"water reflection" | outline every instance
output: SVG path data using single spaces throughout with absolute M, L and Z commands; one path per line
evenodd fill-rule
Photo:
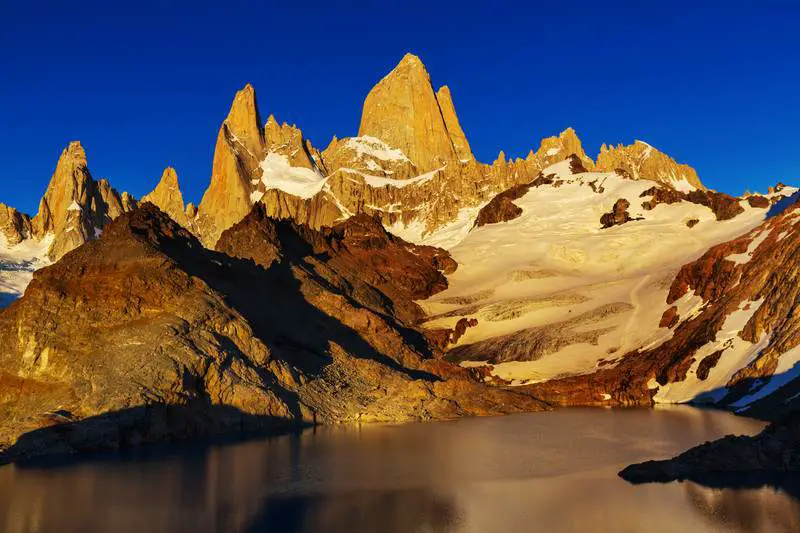
M 325 428 L 282 437 L 217 446 L 149 449 L 125 456 L 113 456 L 52 468 L 0 468 L 0 528 L 7 533 L 92 532 L 310 532 L 386 532 L 441 531 L 455 532 L 530 531 L 799 531 L 800 509 L 793 497 L 773 489 L 717 490 L 690 483 L 632 486 L 615 476 L 620 467 L 642 459 L 671 455 L 697 443 L 731 433 L 755 433 L 762 424 L 723 413 L 685 409 L 664 410 L 578 410 L 428 424 Z

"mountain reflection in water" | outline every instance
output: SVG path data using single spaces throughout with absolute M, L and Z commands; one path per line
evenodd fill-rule
M 794 497 L 775 488 L 713 489 L 690 483 L 630 485 L 616 476 L 618 469 L 632 462 L 673 455 L 695 444 L 731 433 L 756 433 L 763 424 L 721 412 L 676 408 L 649 410 L 568 409 L 547 413 L 397 426 L 350 426 L 319 428 L 299 434 L 221 445 L 148 448 L 132 454 L 104 456 L 52 467 L 0 467 L 0 529 L 7 533 L 94 532 L 325 532 L 335 533 L 441 531 L 453 532 L 550 531 L 800 531 L 800 505 Z

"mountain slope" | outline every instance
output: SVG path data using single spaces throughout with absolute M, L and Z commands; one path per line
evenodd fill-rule
M 769 210 L 713 192 L 696 191 L 688 196 L 646 179 L 631 180 L 613 172 L 584 172 L 577 157 L 546 168 L 538 179 L 518 189 L 506 202 L 514 206 L 500 219 L 483 212 L 481 218 L 493 222 L 473 229 L 461 243 L 449 250 L 460 267 L 449 279 L 449 289 L 424 302 L 432 327 L 451 327 L 461 319 L 478 320 L 449 352 L 449 358 L 473 366 L 483 362 L 491 365 L 494 376 L 518 384 L 589 372 L 628 352 L 658 341 L 667 334 L 659 325 L 663 313 L 670 307 L 666 302 L 670 284 L 681 267 L 702 255 L 709 247 L 751 230 L 763 220 Z M 606 228 L 602 222 L 619 204 L 626 206 L 625 217 Z
M 526 395 L 480 384 L 471 372 L 429 358 L 431 349 L 423 336 L 389 315 L 373 312 L 331 282 L 347 286 L 347 266 L 381 236 L 357 238 L 350 226 L 324 235 L 286 223 L 276 224 L 257 212 L 222 236 L 230 252 L 257 258 L 245 260 L 205 249 L 194 236 L 149 203 L 115 220 L 98 240 L 87 243 L 53 265 L 37 271 L 24 296 L 0 315 L 0 339 L 5 348 L 0 355 L 0 440 L 10 446 L 7 458 L 88 450 L 204 434 L 301 423 L 354 420 L 397 421 L 542 409 L 542 405 Z M 342 255 L 327 262 L 333 248 L 315 253 L 309 242 L 335 244 Z M 434 280 L 437 260 L 432 256 L 417 266 Z M 400 302 L 406 295 L 387 296 L 372 286 L 387 301 Z M 257 244 L 263 256 L 241 243 Z M 412 246 L 405 256 L 418 258 Z M 276 230 L 271 241 L 265 232 Z
M 795 227 L 800 212 L 796 193 L 773 207 L 767 220 L 742 236 L 714 246 L 697 259 L 683 266 L 672 281 L 662 307 L 664 311 L 660 321 L 662 335 L 657 341 L 630 351 L 590 374 L 548 382 L 529 388 L 537 394 L 554 401 L 570 404 L 589 404 L 601 401 L 629 403 L 680 402 L 710 403 L 754 416 L 773 418 L 796 409 L 800 382 L 797 378 L 800 339 L 796 317 L 799 234 Z

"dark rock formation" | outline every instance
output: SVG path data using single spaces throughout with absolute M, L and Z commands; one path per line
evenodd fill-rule
M 611 212 L 606 213 L 601 216 L 600 223 L 604 229 L 623 224 L 633 220 L 627 211 L 630 206 L 630 202 L 623 198 L 616 200 Z
M 659 204 L 672 204 L 682 201 L 686 201 L 707 207 L 714 212 L 717 220 L 729 220 L 745 211 L 738 199 L 726 194 L 713 191 L 697 189 L 687 193 L 669 188 L 655 186 L 641 193 L 640 197 L 651 197 L 651 199 L 642 203 L 642 207 L 647 210 L 651 210 Z
M 672 459 L 657 461 L 649 461 L 629 466 L 619 473 L 621 477 L 633 483 L 653 482 L 665 482 L 677 480 L 694 480 L 702 482 L 715 475 L 733 474 L 796 473 L 800 472 L 800 414 L 794 414 L 786 419 L 773 423 L 756 436 L 728 436 L 713 442 L 706 443 L 691 449 Z
M 513 203 L 513 200 L 519 199 L 529 191 L 531 184 L 522 184 L 511 188 L 497 195 L 485 206 L 480 210 L 473 227 L 480 227 L 485 225 L 508 221 L 519 217 L 523 213 L 522 209 Z
M 748 197 L 747 198 L 748 203 L 751 207 L 758 208 L 769 208 L 771 204 L 768 198 L 760 195 L 753 195 Z

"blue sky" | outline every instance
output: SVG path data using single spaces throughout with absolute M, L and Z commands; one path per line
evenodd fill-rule
M 593 1 L 503 3 L 395 2 L 83 2 L 2 0 L 0 8 L 0 201 L 33 213 L 62 149 L 70 140 L 80 139 L 86 147 L 93 176 L 109 178 L 116 188 L 140 196 L 153 188 L 165 166 L 175 165 L 187 200 L 198 201 L 209 181 L 215 137 L 236 90 L 249 81 L 255 86 L 263 121 L 272 112 L 279 120 L 296 123 L 316 146 L 324 148 L 332 136 L 356 135 L 363 100 L 370 88 L 409 50 L 424 59 L 435 86 L 448 83 L 463 127 L 479 160 L 490 162 L 502 148 L 509 156 L 523 156 L 544 137 L 574 126 L 590 155 L 595 156 L 601 143 L 628 143 L 640 138 L 695 168 L 708 186 L 731 193 L 764 189 L 777 181 L 800 182 L 800 154 L 797 131 L 800 120 L 800 46 L 796 32 L 800 2 L 717 2 Z

